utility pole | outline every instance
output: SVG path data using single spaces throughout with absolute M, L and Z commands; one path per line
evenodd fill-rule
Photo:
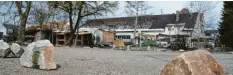
M 171 27 L 168 28 L 169 32 L 169 41 L 171 44 Z
M 136 29 L 138 16 L 138 8 L 136 8 L 136 18 L 134 28 L 134 37 L 136 38 Z M 136 43 L 136 39 L 133 41 Z M 140 39 L 139 38 L 139 40 L 140 40 Z M 138 42 L 138 44 L 139 44 L 139 43 Z
M 192 41 L 193 37 L 192 39 L 193 35 L 192 37 L 193 32 L 191 32 L 190 36 L 190 40 L 191 46 L 189 47 L 193 48 L 193 43 Z M 189 12 L 191 16 L 192 19 L 192 12 L 193 6 L 193 2 L 191 2 L 190 5 L 191 9 L 189 11 L 191 12 Z

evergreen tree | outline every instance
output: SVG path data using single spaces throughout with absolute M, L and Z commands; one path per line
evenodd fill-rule
M 220 23 L 219 27 L 220 39 L 221 43 L 228 47 L 229 47 L 233 48 L 233 1 L 224 1 L 224 7 L 222 12 L 222 16 L 221 20 L 222 20 Z

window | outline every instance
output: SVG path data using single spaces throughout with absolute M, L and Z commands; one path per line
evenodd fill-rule
M 117 35 L 117 38 L 120 39 L 130 39 L 131 38 L 130 35 Z
M 172 25 L 171 30 L 172 31 L 174 31 L 174 27 Z
M 127 39 L 130 39 L 130 36 L 127 36 Z
M 121 39 L 121 36 L 118 36 L 118 39 Z
M 125 39 L 125 36 L 123 34 L 122 39 Z

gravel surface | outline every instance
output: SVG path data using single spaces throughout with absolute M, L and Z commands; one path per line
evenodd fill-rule
M 181 53 L 182 52 L 167 52 L 145 51 L 124 51 L 107 49 L 89 48 L 75 48 L 61 47 L 57 47 L 55 48 L 54 59 L 55 63 L 62 65 L 60 66 L 62 67 L 57 70 L 47 71 L 23 67 L 20 65 L 19 58 L 9 58 L 1 59 L 0 57 L 0 75 L 159 75 L 161 68 L 173 58 Z M 233 54 L 216 53 L 212 53 L 212 54 L 216 59 L 224 68 L 224 69 L 227 74 L 225 75 L 233 75 Z

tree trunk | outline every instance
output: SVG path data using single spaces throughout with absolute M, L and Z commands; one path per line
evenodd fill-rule
M 26 24 L 27 18 L 23 17 L 21 17 L 20 20 L 20 25 L 18 34 L 19 34 L 17 38 L 18 43 L 22 44 L 22 42 L 23 42 L 25 38 L 25 33 L 24 35 Z
M 72 28 L 71 28 L 72 30 L 70 34 L 70 36 L 66 43 L 64 44 L 67 45 L 71 46 L 73 41 L 74 41 L 74 36 L 77 30 L 77 34 L 78 34 L 80 22 L 83 16 L 81 15 L 83 7 L 84 2 L 83 1 L 81 5 L 80 3 L 80 6 L 77 19 L 74 29 Z M 68 15 L 73 16 L 71 14 Z M 69 19 L 72 20 L 72 19 L 73 18 Z M 78 35 L 75 36 L 78 37 Z M 71 27 L 73 26 L 69 26 Z M 76 40 L 75 39 L 75 41 L 76 41 Z M 75 44 L 76 44 L 76 43 L 75 42 Z
M 77 31 L 76 37 L 78 37 L 77 33 L 78 34 L 79 27 L 75 29 L 70 33 L 70 36 L 66 42 L 65 43 L 66 47 L 67 45 L 72 46 L 72 44 L 76 45 L 76 40 L 75 35 L 76 31 L 75 33 L 76 29 Z
M 73 33 L 70 33 L 70 35 L 68 39 L 65 43 L 66 47 L 67 45 L 71 46 L 72 44 L 73 39 L 74 35 Z
M 74 46 L 77 45 L 78 33 L 78 32 L 77 32 L 76 35 L 74 43 Z M 78 31 L 79 31 L 79 28 L 77 28 L 77 31 Z
M 22 12 L 22 1 L 16 1 L 15 4 L 16 2 L 16 6 L 18 10 L 18 12 L 20 16 L 20 22 L 19 26 L 20 24 L 18 35 L 17 40 L 21 45 L 22 43 L 23 42 L 25 38 L 25 33 L 24 35 L 27 20 L 30 10 L 31 6 L 31 1 L 26 1 L 27 5 L 26 10 L 25 8 L 25 12 Z

